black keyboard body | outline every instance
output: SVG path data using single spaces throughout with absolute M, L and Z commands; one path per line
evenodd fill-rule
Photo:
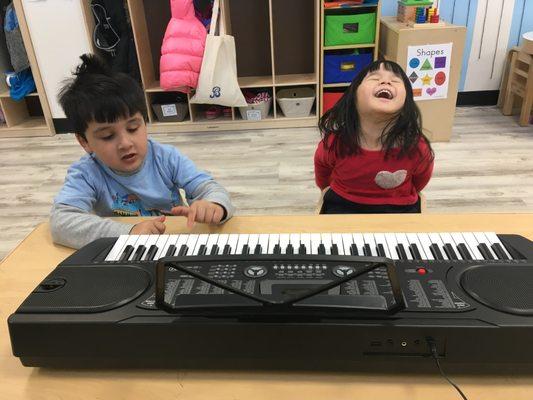
M 195 256 L 177 259 L 187 268 L 216 281 L 258 297 L 248 298 L 187 274 L 160 261 L 160 268 L 165 268 L 162 297 L 167 307 L 156 304 L 156 262 L 103 262 L 116 238 L 100 239 L 79 250 L 62 262 L 29 296 L 8 321 L 13 353 L 27 366 L 62 367 L 100 367 L 133 366 L 144 367 L 243 368 L 256 367 L 335 368 L 363 362 L 399 360 L 413 362 L 429 356 L 427 337 L 434 339 L 439 355 L 448 363 L 531 363 L 533 359 L 533 297 L 527 293 L 527 285 L 533 281 L 533 242 L 517 235 L 497 235 L 516 259 L 505 261 L 424 261 L 402 260 L 394 262 L 396 284 L 401 288 L 400 302 L 396 301 L 386 264 L 300 302 L 279 307 L 283 300 L 342 277 L 342 267 L 374 261 L 386 263 L 391 260 L 367 257 L 311 255 L 231 256 Z M 502 289 L 500 298 L 485 294 Z

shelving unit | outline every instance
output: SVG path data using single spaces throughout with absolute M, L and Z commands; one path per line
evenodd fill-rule
M 276 95 L 278 88 L 305 86 L 314 88 L 315 93 L 319 93 L 319 36 L 320 0 L 223 0 L 222 4 L 226 25 L 226 30 L 235 38 L 238 80 L 241 89 L 264 89 L 272 93 L 272 105 L 269 115 L 260 121 L 251 121 L 242 119 L 238 108 L 232 109 L 231 116 L 221 116 L 215 119 L 207 119 L 205 112 L 206 106 L 188 103 L 189 115 L 181 122 L 159 122 L 151 108 L 152 99 L 160 93 L 173 93 L 162 90 L 159 83 L 159 68 L 160 50 L 166 28 L 171 17 L 169 0 L 125 0 L 130 16 L 141 76 L 149 117 L 148 132 L 165 132 L 258 129 L 281 127 L 293 127 L 316 126 L 318 118 L 315 105 L 310 116 L 303 118 L 286 118 L 277 106 Z M 83 2 L 84 11 L 88 32 L 92 32 L 94 24 L 88 2 Z M 187 101 L 192 97 L 192 93 L 187 96 Z
M 3 75 L 0 81 L 0 106 L 5 117 L 6 123 L 0 125 L 0 137 L 35 136 L 47 136 L 52 135 L 56 132 L 53 127 L 49 105 L 45 93 L 28 29 L 25 18 L 21 0 L 15 0 L 14 5 L 22 36 L 23 41 L 31 68 L 34 81 L 36 85 L 36 92 L 30 93 L 23 99 L 19 101 L 15 101 L 10 97 L 9 90 Z M 5 43 L 5 38 L 2 31 L 0 39 L 3 45 L 0 48 L 0 63 L 3 72 L 10 69 L 9 55 Z
M 340 50 L 350 50 L 361 49 L 372 52 L 373 60 L 378 59 L 378 51 L 380 20 L 380 0 L 365 0 L 364 4 L 354 5 L 347 7 L 337 7 L 325 8 L 326 0 L 320 0 L 320 44 L 319 49 L 320 73 L 318 97 L 319 111 L 320 117 L 323 113 L 324 97 L 324 93 L 331 91 L 337 93 L 343 93 L 352 82 L 332 83 L 324 83 L 324 63 L 325 55 L 329 52 Z M 375 34 L 373 42 L 358 44 L 333 45 L 325 46 L 325 17 L 329 14 L 347 14 L 372 13 L 376 13 L 375 24 Z

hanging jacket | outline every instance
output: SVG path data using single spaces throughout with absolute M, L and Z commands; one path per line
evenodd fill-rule
M 196 89 L 204 52 L 206 36 L 206 30 L 202 23 L 195 16 L 195 12 L 193 4 L 193 0 L 171 0 L 171 19 L 166 30 L 161 50 L 160 71 L 160 85 L 165 90 L 175 90 L 185 92 L 189 92 L 191 87 Z

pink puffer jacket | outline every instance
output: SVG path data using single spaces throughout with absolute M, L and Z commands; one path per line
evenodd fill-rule
M 171 19 L 166 30 L 161 50 L 160 69 L 160 84 L 163 89 L 168 90 L 176 90 L 184 92 L 189 92 L 189 88 L 196 88 L 204 52 L 206 37 L 206 30 L 202 23 L 196 18 L 193 4 L 193 0 L 170 0 L 171 4 Z

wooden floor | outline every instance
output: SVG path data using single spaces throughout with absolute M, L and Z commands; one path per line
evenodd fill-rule
M 448 143 L 435 143 L 436 163 L 433 177 L 425 191 L 428 212 L 533 212 L 533 127 L 519 127 L 515 117 L 504 117 L 496 107 L 473 107 L 457 109 L 452 140 Z M 313 156 L 319 137 L 317 128 L 279 129 L 257 131 L 221 132 L 152 135 L 157 141 L 176 145 L 200 167 L 209 172 L 230 191 L 239 214 L 300 214 L 313 213 L 318 196 L 313 173 Z M 61 186 L 68 166 L 84 153 L 72 134 L 41 138 L 0 138 L 0 260 L 6 255 L 39 223 L 47 220 L 53 198 Z

